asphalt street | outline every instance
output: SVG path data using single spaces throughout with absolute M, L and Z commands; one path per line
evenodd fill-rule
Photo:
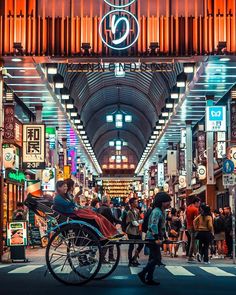
M 28 263 L 29 264 L 0 264 L 0 295 L 12 295 L 17 294 L 32 295 L 55 294 L 59 295 L 72 294 L 111 295 L 130 294 L 128 295 L 150 294 L 150 292 L 158 292 L 158 294 L 173 294 L 178 295 L 186 294 L 190 295 L 205 294 L 235 294 L 236 286 L 236 267 L 232 265 L 228 266 L 214 265 L 179 265 L 168 265 L 164 268 L 158 268 L 154 276 L 161 282 L 161 286 L 145 286 L 139 280 L 136 274 L 141 269 L 137 268 L 129 268 L 124 265 L 119 266 L 115 272 L 108 278 L 102 281 L 94 281 L 84 286 L 66 286 L 54 280 L 50 274 L 44 277 L 45 269 L 45 265 Z

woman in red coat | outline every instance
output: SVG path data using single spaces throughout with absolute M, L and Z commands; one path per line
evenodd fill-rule
M 57 193 L 56 197 L 54 199 L 54 209 L 59 212 L 72 218 L 73 219 L 77 219 L 85 221 L 97 227 L 104 236 L 109 239 L 115 237 L 119 237 L 119 233 L 114 225 L 103 216 L 97 213 L 90 209 L 78 207 L 73 200 L 74 181 L 71 179 L 64 181 L 58 181 L 56 185 Z

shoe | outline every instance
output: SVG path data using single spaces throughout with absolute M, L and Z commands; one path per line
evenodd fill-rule
M 110 262 L 105 259 L 103 259 L 101 263 L 104 264 L 110 264 Z
M 116 259 L 114 258 L 109 258 L 109 262 L 116 262 Z
M 162 262 L 158 263 L 158 266 L 161 267 L 161 266 L 165 267 L 166 265 L 163 263 Z
M 138 264 L 134 261 L 130 262 L 129 261 L 128 267 L 137 267 L 141 264 Z
M 142 283 L 146 284 L 146 274 L 142 272 L 141 272 L 137 274 Z
M 155 286 L 159 286 L 160 284 L 160 282 L 156 281 L 155 282 L 152 278 L 152 280 L 148 280 L 146 281 L 146 285 Z
M 141 265 L 136 259 L 133 263 L 137 266 L 140 266 Z
M 196 261 L 193 257 L 189 257 L 188 260 L 188 262 L 195 262 Z
M 202 257 L 200 253 L 197 253 L 196 256 L 198 262 L 202 262 Z
M 206 262 L 204 262 L 204 264 L 209 265 L 210 263 L 210 261 Z

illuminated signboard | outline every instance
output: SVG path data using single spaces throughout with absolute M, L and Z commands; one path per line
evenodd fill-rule
M 207 106 L 206 109 L 206 131 L 226 131 L 226 107 L 224 106 Z
M 46 168 L 42 173 L 42 191 L 55 191 L 56 175 L 56 169 L 54 168 Z
M 24 222 L 18 221 L 16 222 L 12 222 L 8 223 L 7 228 L 7 245 L 10 246 L 27 246 L 27 222 Z
M 45 125 L 41 124 L 24 124 L 23 127 L 23 169 L 44 169 L 45 167 Z
M 105 45 L 110 48 L 114 50 L 124 50 L 129 48 L 133 46 L 137 42 L 140 32 L 140 28 L 138 20 L 134 14 L 127 10 L 122 9 L 129 6 L 133 4 L 136 0 L 132 0 L 125 4 L 115 4 L 110 0 L 104 0 L 107 4 L 115 9 L 110 11 L 104 15 L 100 23 L 99 28 L 99 33 L 102 40 Z M 108 31 L 110 37 L 108 41 L 107 35 Z
M 26 179 L 25 175 L 23 171 L 18 171 L 10 169 L 6 169 L 6 179 L 11 181 L 21 183 L 25 181 Z

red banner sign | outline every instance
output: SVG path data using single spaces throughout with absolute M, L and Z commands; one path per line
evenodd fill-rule
M 5 104 L 4 107 L 4 143 L 14 143 L 15 136 L 15 132 L 14 115 L 14 104 Z

